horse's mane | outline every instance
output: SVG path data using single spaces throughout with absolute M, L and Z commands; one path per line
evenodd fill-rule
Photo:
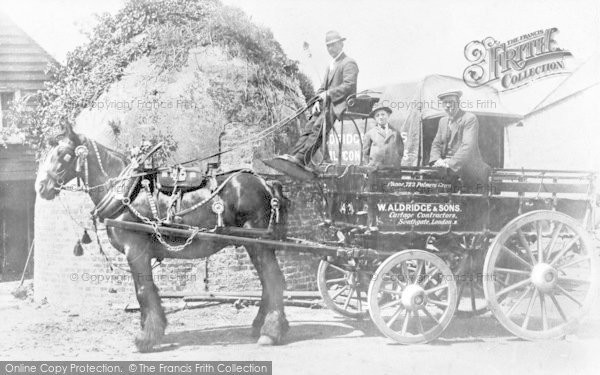
M 87 137 L 84 143 L 93 142 L 96 144 L 101 158 L 105 164 L 110 166 L 114 166 L 122 164 L 123 167 L 129 164 L 130 160 L 126 155 L 118 151 L 112 149 L 100 143 L 94 141 L 88 138 Z M 89 148 L 89 152 L 95 152 L 94 148 Z

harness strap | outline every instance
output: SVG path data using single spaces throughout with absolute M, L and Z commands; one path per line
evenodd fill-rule
M 246 171 L 239 171 L 226 178 L 210 195 L 210 196 L 188 208 L 181 211 L 175 213 L 175 216 L 182 216 L 187 214 L 203 206 L 217 195 L 232 178 Z

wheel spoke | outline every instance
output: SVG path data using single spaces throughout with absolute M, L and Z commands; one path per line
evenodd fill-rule
M 437 300 L 436 299 L 428 298 L 428 300 L 427 301 L 437 306 L 440 306 L 446 308 L 448 307 L 448 303 Z
M 531 260 L 532 264 L 536 264 L 536 262 L 532 252 L 529 244 L 524 235 L 524 234 L 521 229 L 517 230 L 519 240 L 521 244 L 526 250 Z
M 540 221 L 536 221 L 536 229 L 537 241 L 536 245 L 538 253 L 538 262 L 540 263 L 544 262 L 543 250 L 542 247 L 542 236 L 541 223 Z
M 475 282 L 471 281 L 469 283 L 471 295 L 471 307 L 473 312 L 475 312 L 477 310 L 476 306 L 475 293 L 473 285 L 473 283 Z
M 381 289 L 380 292 L 400 296 L 402 295 L 402 292 L 397 291 L 393 290 L 385 289 Z
M 502 244 L 502 249 L 514 259 L 521 264 L 528 268 L 532 268 L 532 265 L 528 263 L 523 259 L 507 247 L 503 245 Z
M 544 294 L 542 293 L 539 294 L 540 300 L 540 305 L 541 313 L 543 328 L 544 331 L 548 329 L 548 323 L 547 318 L 545 305 L 545 301 Z
M 568 298 L 570 299 L 581 307 L 583 306 L 580 302 L 569 293 L 563 288 L 559 285 L 556 285 L 556 288 L 564 295 Z
M 350 292 L 347 297 L 344 304 L 343 309 L 346 310 L 348 309 L 349 303 L 355 290 L 356 289 L 352 288 L 351 287 Z
M 576 235 L 576 236 L 572 238 L 566 246 L 551 260 L 550 265 L 551 267 L 574 246 L 576 242 L 580 239 L 580 235 Z
M 358 311 L 363 311 L 361 297 L 360 298 L 361 291 L 358 289 L 356 289 L 357 298 L 358 304 Z
M 426 307 L 422 307 L 422 309 L 428 317 L 434 321 L 439 325 L 440 324 L 438 320 L 428 311 Z
M 386 324 L 390 329 L 391 327 L 398 318 L 402 312 L 404 307 L 400 306 L 399 307 L 392 317 L 390 319 Z M 407 311 L 409 310 L 404 310 Z
M 342 282 L 348 280 L 345 277 L 343 278 L 331 279 L 326 281 L 327 286 L 328 285 L 330 284 Z
M 516 283 L 504 289 L 503 289 L 497 293 L 496 292 L 496 297 L 500 297 L 502 295 L 522 287 L 530 283 L 531 283 L 530 279 L 526 279 Z
M 401 281 L 398 277 L 399 276 L 394 274 L 389 276 L 400 285 L 406 285 L 407 283 Z
M 433 276 L 440 272 L 439 268 L 434 267 L 432 272 L 428 274 L 427 275 L 424 279 L 422 283 L 419 284 L 424 287 L 429 283 L 429 282 Z
M 406 284 L 410 282 L 410 280 L 409 274 L 406 262 L 402 262 L 400 266 L 402 275 L 403 275 Z
M 531 285 L 527 287 L 525 291 L 519 298 L 511 307 L 506 314 L 507 317 L 509 317 L 516 308 L 525 298 L 529 293 L 533 287 L 532 285 Z
M 339 270 L 337 271 L 344 273 L 342 274 L 346 275 L 350 272 L 342 268 L 331 263 L 329 263 L 329 266 L 336 270 Z
M 551 294 L 549 295 L 555 306 L 557 310 L 561 316 L 564 321 L 567 322 L 568 320 L 564 312 L 560 306 L 554 294 Z
M 548 258 L 549 260 L 552 253 L 552 250 L 558 238 L 558 237 L 564 226 L 564 223 L 558 223 L 553 232 L 551 240 L 546 249 L 547 250 Z
M 530 316 L 535 300 L 536 299 L 538 294 L 538 290 L 534 288 L 534 292 L 531 298 L 527 309 L 525 318 L 522 324 L 521 328 L 526 329 L 527 329 L 528 324 L 529 322 Z
M 558 282 L 564 281 L 572 283 L 589 284 L 591 280 L 587 280 L 574 278 L 563 277 L 559 277 Z
M 402 335 L 406 335 L 407 330 L 409 321 L 412 314 L 412 312 L 408 310 L 407 309 L 407 313 L 404 319 L 401 333 Z
M 425 290 L 425 294 L 428 295 L 444 289 L 447 288 L 448 288 L 448 284 L 441 284 L 437 286 L 429 289 Z
M 457 300 L 457 304 L 460 305 L 461 297 L 462 299 L 462 293 L 463 295 L 465 285 L 464 282 L 461 282 L 458 287 Z
M 532 273 L 529 271 L 519 270 L 515 269 L 503 268 L 495 268 L 495 272 L 498 272 L 512 274 L 520 274 L 529 276 Z
M 347 289 L 350 287 L 348 285 L 344 285 L 344 287 L 335 293 L 331 298 L 333 300 L 334 300 L 339 296 Z
M 417 268 L 415 273 L 415 277 L 413 283 L 414 284 L 420 284 L 419 281 L 420 276 L 422 271 L 425 264 L 426 263 L 422 260 L 417 260 Z
M 400 304 L 402 302 L 401 299 L 397 299 L 392 301 L 391 301 L 385 304 L 380 306 L 380 310 L 383 310 L 388 308 L 393 307 Z
M 422 324 L 422 323 L 419 312 L 417 310 L 414 314 L 416 318 L 417 322 L 418 329 L 420 334 L 424 335 L 425 334 L 423 325 Z
M 592 258 L 588 256 L 585 257 L 577 260 L 576 260 L 567 264 L 556 267 L 558 269 L 562 269 L 570 267 L 585 261 L 588 261 Z

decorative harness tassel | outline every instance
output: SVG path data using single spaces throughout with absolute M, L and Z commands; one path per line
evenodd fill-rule
M 140 182 L 146 194 L 150 207 L 153 217 L 158 221 L 160 221 L 158 210 L 158 209 L 150 188 L 150 182 L 148 179 L 144 179 Z
M 223 227 L 224 225 L 223 219 L 222 215 L 224 211 L 224 204 L 222 199 L 217 195 L 216 197 L 215 195 L 214 201 L 212 205 L 212 209 L 215 214 L 217 214 L 217 226 L 219 227 Z
M 89 178 L 88 161 L 87 157 L 89 152 L 87 147 L 83 145 L 79 145 L 81 146 L 76 147 L 75 152 L 77 159 L 75 168 L 75 172 L 79 175 L 81 172 L 82 164 L 84 169 L 84 181 L 83 179 L 84 186 L 84 190 L 88 191 L 87 190 L 89 183 Z M 77 182 L 79 188 L 80 177 L 78 176 Z

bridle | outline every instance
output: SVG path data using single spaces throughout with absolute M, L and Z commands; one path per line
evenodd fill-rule
M 89 161 L 88 163 L 89 149 L 87 143 L 91 144 L 101 172 L 105 177 L 109 177 L 104 167 L 97 145 L 95 141 L 86 139 L 81 145 L 77 146 L 59 144 L 54 148 L 64 147 L 68 150 L 62 157 L 61 164 L 62 168 L 55 172 L 47 169 L 46 173 L 58 186 L 53 189 L 60 191 L 64 190 L 69 191 L 82 191 L 87 193 L 106 186 L 110 186 L 120 178 L 108 178 L 104 183 L 94 186 L 89 186 Z M 93 229 L 96 235 L 96 239 L 99 250 L 107 263 L 111 271 L 117 269 L 131 273 L 131 270 L 115 265 L 109 258 L 104 250 L 98 234 L 97 216 L 92 213 L 92 219 Z M 64 180 L 67 168 L 75 161 L 75 176 L 77 179 L 77 186 L 67 186 Z M 152 266 L 152 269 L 162 265 L 162 260 L 157 258 Z M 77 222 L 66 207 L 64 207 L 73 221 L 86 230 L 88 229 Z
M 69 166 L 74 162 L 75 164 L 75 176 L 77 179 L 77 187 L 67 186 L 64 177 L 68 168 L 64 167 L 56 172 L 49 170 L 45 172 L 58 186 L 54 190 L 81 191 L 88 193 L 93 190 L 98 189 L 111 184 L 113 179 L 108 179 L 104 183 L 93 186 L 89 186 L 89 163 L 88 159 L 89 153 L 89 148 L 85 143 L 91 143 L 101 172 L 106 178 L 108 175 L 104 168 L 96 142 L 92 140 L 86 140 L 84 144 L 75 147 L 70 145 L 58 145 L 54 147 L 66 147 L 68 151 L 62 157 L 61 164 Z

